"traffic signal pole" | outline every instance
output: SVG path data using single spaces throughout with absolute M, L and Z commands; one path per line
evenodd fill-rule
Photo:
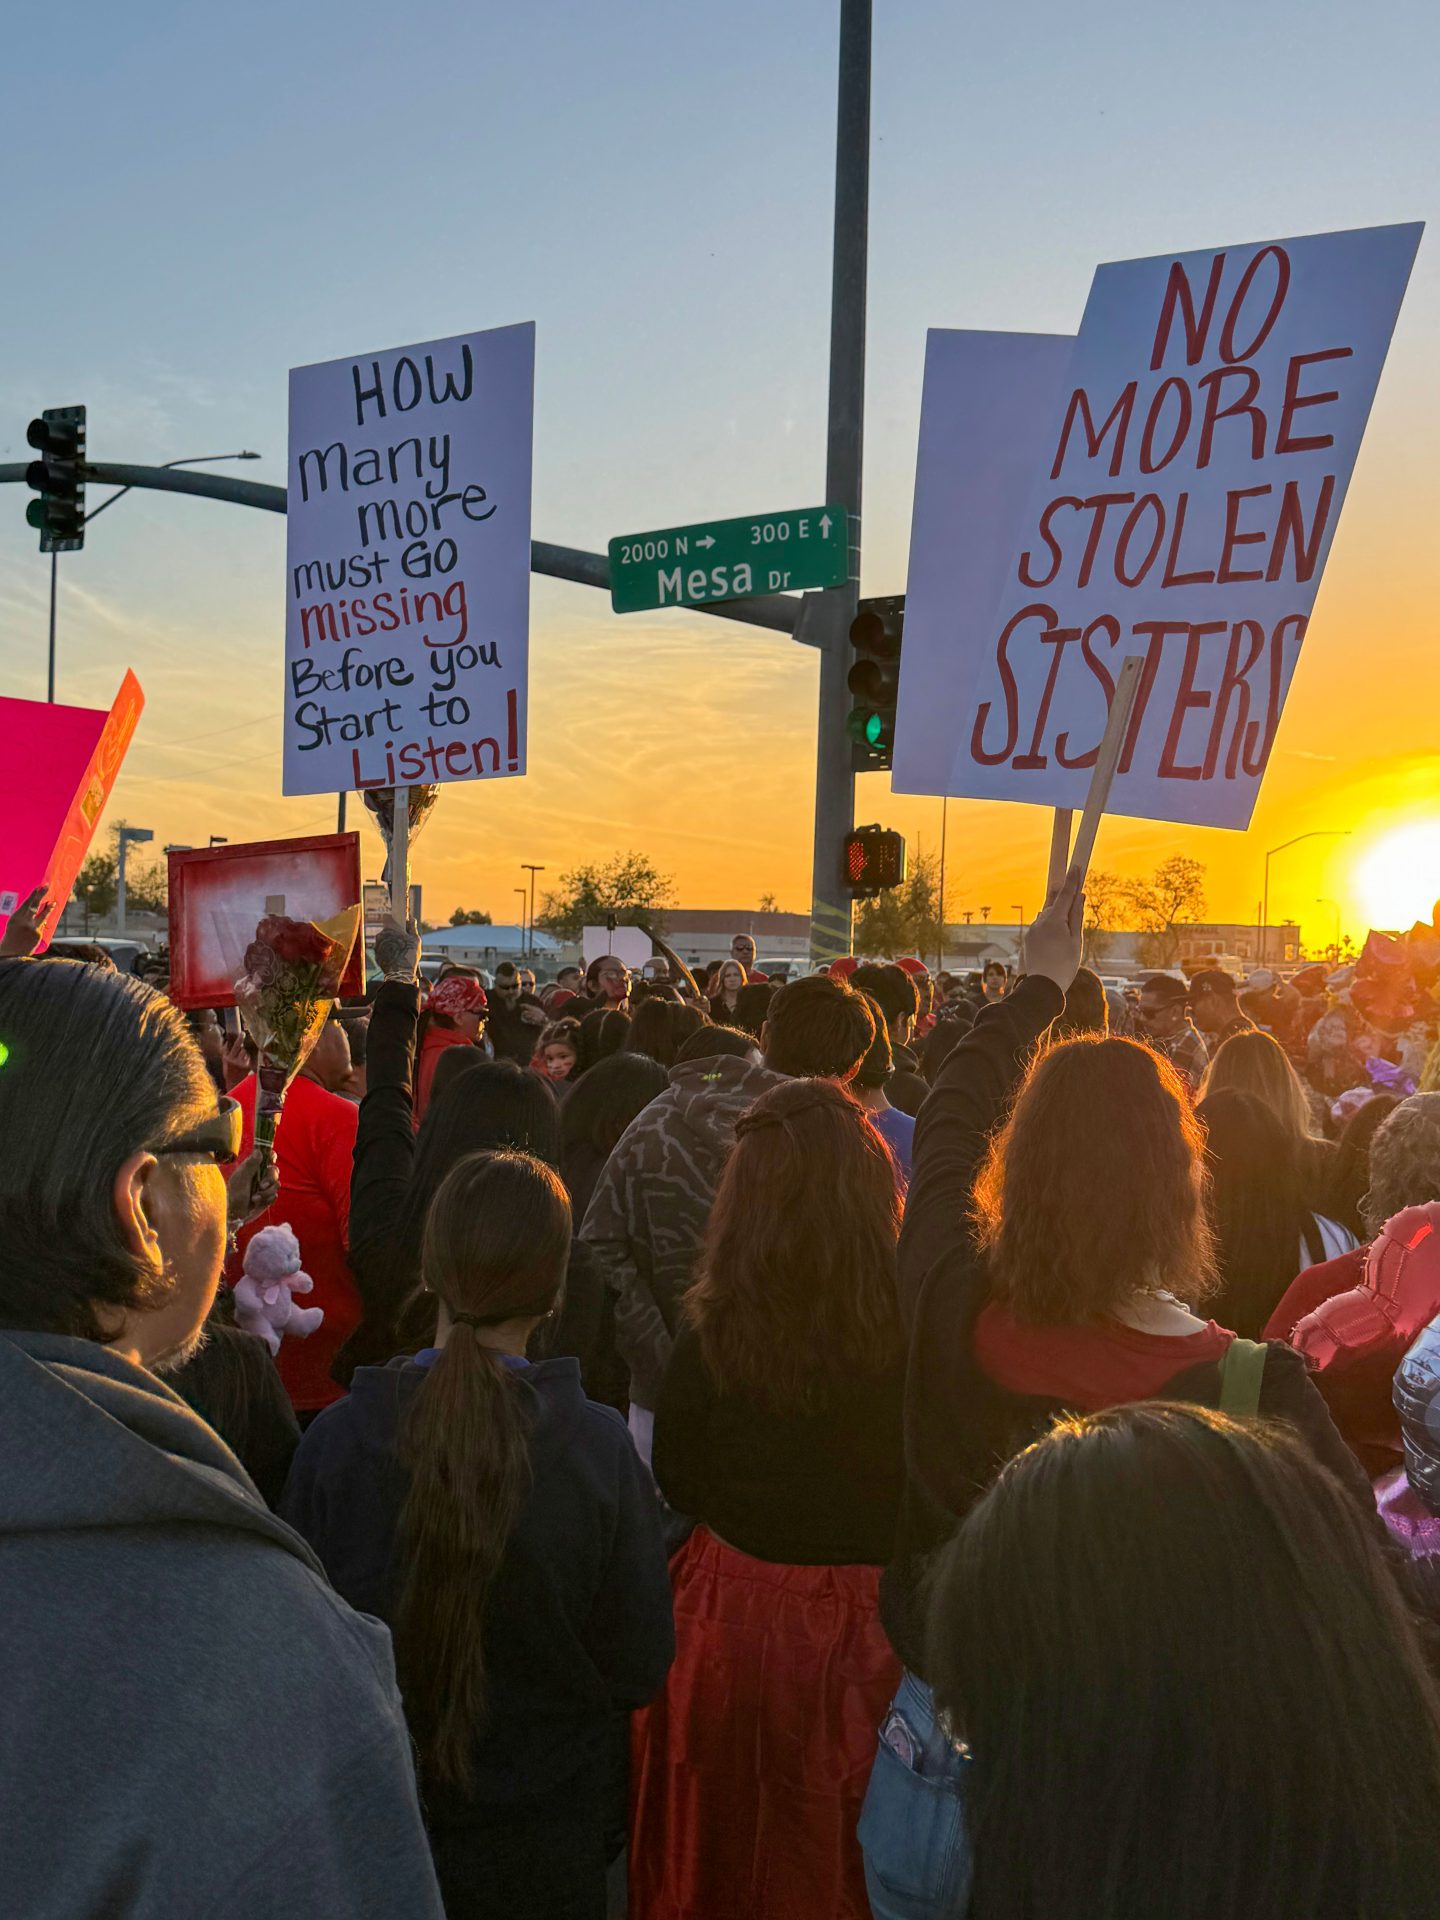
M 851 573 L 847 585 L 822 592 L 811 611 L 808 636 L 819 644 L 820 660 L 810 948 L 812 961 L 827 961 L 851 951 L 852 898 L 841 883 L 841 849 L 854 820 L 854 769 L 847 724 L 851 701 L 847 681 L 850 660 L 849 629 L 857 609 L 860 566 L 867 273 L 872 0 L 842 0 L 839 54 L 826 499 L 846 503 L 850 514 Z
M 58 578 L 58 553 L 52 551 L 51 556 L 48 655 L 47 700 L 49 704 L 55 704 L 56 672 L 56 609 Z

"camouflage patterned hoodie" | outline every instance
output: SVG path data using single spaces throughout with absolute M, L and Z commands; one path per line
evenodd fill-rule
M 615 1299 L 616 1344 L 631 1373 L 631 1399 L 642 1408 L 652 1409 L 674 1338 L 680 1299 L 689 1286 L 715 1192 L 741 1114 L 784 1076 L 736 1055 L 721 1055 L 684 1062 L 670 1069 L 670 1086 L 636 1117 L 619 1141 L 599 1177 L 581 1228 L 581 1237 L 592 1247 Z

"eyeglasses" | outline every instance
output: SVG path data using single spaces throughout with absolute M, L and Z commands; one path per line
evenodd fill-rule
M 240 1156 L 244 1117 L 238 1103 L 233 1097 L 223 1096 L 217 1112 L 176 1138 L 149 1149 L 157 1156 L 194 1155 L 210 1159 L 217 1166 L 233 1164 Z

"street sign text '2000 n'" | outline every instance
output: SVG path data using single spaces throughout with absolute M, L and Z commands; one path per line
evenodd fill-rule
M 843 585 L 849 574 L 848 518 L 844 507 L 833 505 L 729 519 L 618 537 L 609 542 L 612 607 L 618 613 L 646 611 L 669 606 L 691 606 L 754 595 Z

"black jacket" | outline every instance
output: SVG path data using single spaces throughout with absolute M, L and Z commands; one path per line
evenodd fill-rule
M 678 1511 L 704 1522 L 728 1544 L 760 1560 L 791 1565 L 883 1564 L 891 1557 L 904 1472 L 902 1440 L 903 1367 L 851 1380 L 815 1412 L 778 1412 L 741 1393 L 719 1393 L 704 1367 L 695 1331 L 682 1324 L 662 1382 L 655 1413 L 653 1460 L 656 1477 L 667 1500 Z
M 349 1261 L 362 1305 L 362 1320 L 338 1352 L 333 1374 L 345 1386 L 358 1366 L 385 1364 L 401 1347 L 417 1347 L 434 1335 L 434 1302 L 419 1296 L 419 1232 L 409 1218 L 407 1200 L 416 1148 L 412 1095 L 420 987 L 404 982 L 384 982 L 375 995 L 367 1042 L 367 1090 L 360 1108 L 351 1182 Z M 599 1264 L 578 1236 L 578 1216 L 560 1321 L 536 1336 L 551 1357 L 570 1353 L 580 1360 L 587 1393 L 612 1405 L 624 1401 L 624 1371 L 615 1357 L 613 1313 Z
M 576 1361 L 562 1358 L 524 1369 L 518 1380 L 528 1424 L 532 1482 L 490 1592 L 484 1633 L 489 1709 L 477 1747 L 476 1802 L 487 1807 L 545 1797 L 576 1776 L 604 1779 L 607 1732 L 614 1712 L 645 1705 L 659 1689 L 675 1652 L 670 1590 L 656 1491 L 618 1415 L 585 1400 Z M 358 1610 L 391 1621 L 404 1577 L 396 1537 L 409 1482 L 396 1454 L 402 1414 L 428 1379 L 425 1365 L 399 1359 L 387 1367 L 359 1369 L 348 1396 L 320 1414 L 302 1439 L 281 1504 L 281 1515 L 313 1545 L 337 1591 Z M 432 1792 L 431 1818 L 463 1817 L 463 1809 Z
M 894 1560 L 882 1580 L 882 1616 L 893 1646 L 910 1668 L 923 1674 L 923 1581 L 931 1557 L 1009 1459 L 1043 1434 L 1057 1416 L 1073 1411 L 1051 1400 L 1014 1394 L 994 1384 L 973 1356 L 974 1323 L 990 1295 L 984 1261 L 967 1224 L 972 1187 L 990 1134 L 1003 1115 L 1034 1047 L 1064 1004 L 1054 983 L 1033 975 L 1002 1000 L 984 1005 L 972 1029 L 947 1058 L 919 1117 L 898 1267 L 900 1307 L 910 1335 L 905 1411 L 907 1477 Z M 1301 1357 L 1281 1343 L 1270 1343 L 1261 1393 L 1260 1413 L 1289 1421 L 1304 1434 L 1319 1457 L 1373 1515 L 1370 1487 L 1359 1464 L 1341 1439 Z M 1221 1394 L 1218 1362 L 1187 1368 L 1166 1387 L 1167 1396 L 1215 1407 Z

